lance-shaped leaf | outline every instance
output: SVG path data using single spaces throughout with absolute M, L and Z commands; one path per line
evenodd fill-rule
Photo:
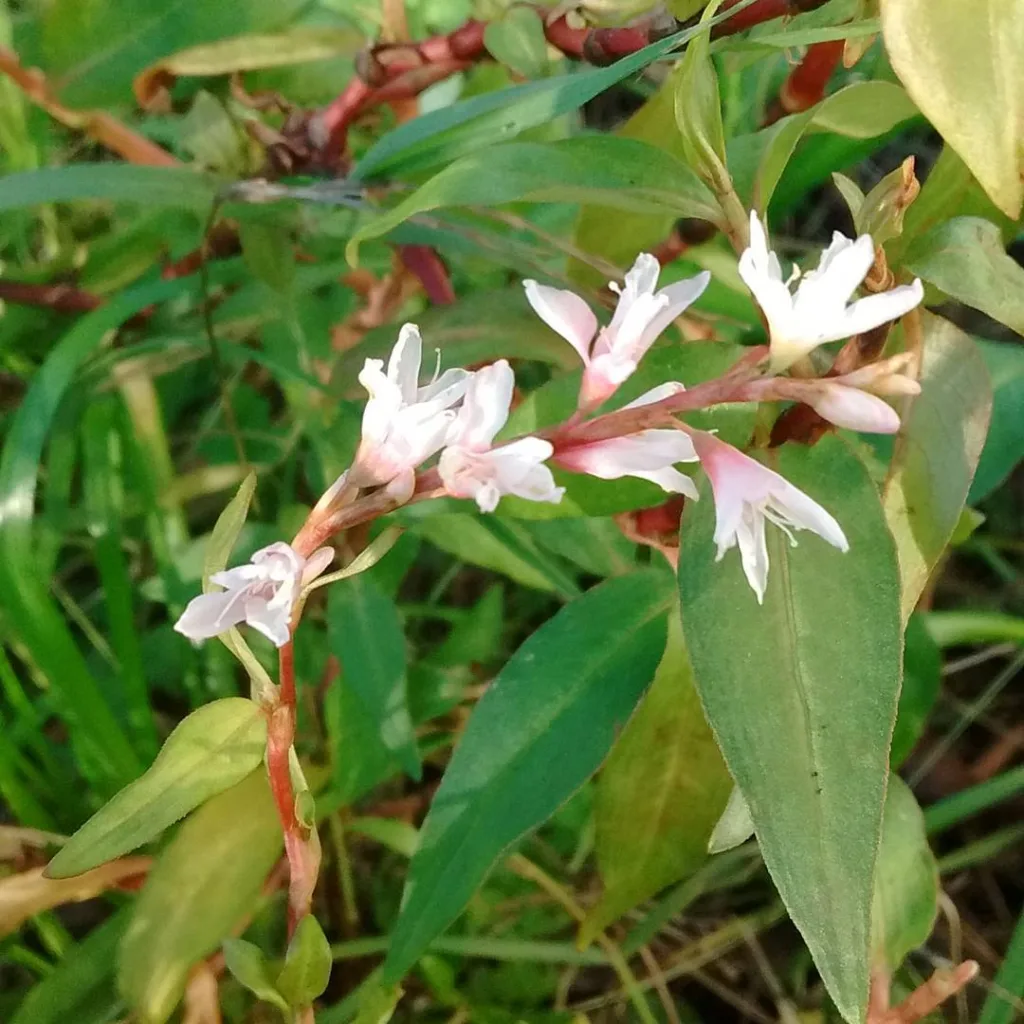
M 383 971 L 385 984 L 396 982 L 461 911 L 485 875 L 510 845 L 546 820 L 596 770 L 654 674 L 665 644 L 665 617 L 671 598 L 670 576 L 662 572 L 644 571 L 606 581 L 572 602 L 526 640 L 480 700 L 453 757 L 421 831 L 419 847 L 411 863 L 403 904 Z
M 688 504 L 683 520 L 679 572 L 683 625 L 697 688 L 725 759 L 747 802 L 765 863 L 839 1010 L 850 1023 L 864 1021 L 869 975 L 870 910 L 892 731 L 901 677 L 900 589 L 896 556 L 877 493 L 865 468 L 840 439 L 831 436 L 812 448 L 784 448 L 772 458 L 782 475 L 829 509 L 844 529 L 851 548 L 845 555 L 811 534 L 800 534 L 797 548 L 772 524 L 766 524 L 770 568 L 764 603 L 760 608 L 742 573 L 736 551 L 715 562 L 713 498 L 706 484 L 701 502 Z
M 157 837 L 165 829 L 211 797 L 235 785 L 261 763 L 266 739 L 266 722 L 257 704 L 242 698 L 226 698 L 203 706 L 183 720 L 172 732 L 150 770 L 119 793 L 81 827 L 51 861 L 45 873 L 53 879 L 73 876 L 135 849 Z
M 905 621 L 913 610 L 960 517 L 986 437 L 991 409 L 991 387 L 984 363 L 970 337 L 946 320 L 921 312 L 923 335 L 922 392 L 917 396 L 897 438 L 884 494 L 885 512 L 898 549 L 903 588 L 902 613 Z

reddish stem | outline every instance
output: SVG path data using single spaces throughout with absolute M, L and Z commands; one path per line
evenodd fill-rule
M 813 44 L 807 50 L 802 60 L 792 71 L 783 85 L 775 102 L 770 105 L 765 117 L 765 123 L 770 125 L 784 116 L 808 110 L 823 99 L 829 80 L 842 58 L 845 43 L 842 39 Z

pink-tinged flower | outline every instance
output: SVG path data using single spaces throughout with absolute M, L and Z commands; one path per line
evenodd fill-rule
M 554 459 L 558 464 L 575 472 L 584 473 L 604 479 L 614 479 L 631 476 L 653 482 L 667 492 L 682 494 L 694 500 L 698 500 L 698 493 L 692 480 L 675 468 L 676 463 L 697 461 L 698 457 L 690 437 L 679 429 L 647 429 L 628 435 L 576 446 L 560 450 Z M 633 408 L 654 403 L 684 390 L 682 385 L 672 381 L 651 390 L 623 408 Z
M 580 407 L 592 407 L 606 400 L 635 371 L 640 360 L 661 333 L 703 293 L 710 279 L 706 271 L 655 292 L 661 265 L 653 255 L 641 253 L 626 276 L 623 289 L 613 282 L 609 286 L 620 295 L 611 324 L 599 329 L 596 317 L 584 300 L 572 292 L 541 285 L 531 279 L 524 282 L 527 298 L 535 312 L 555 331 L 572 344 L 579 354 L 585 366 L 579 401 Z
M 473 374 L 468 384 L 462 406 L 449 432 L 449 445 L 442 452 L 437 469 L 448 493 L 455 497 L 474 498 L 482 512 L 493 512 L 503 494 L 515 495 L 529 500 L 558 503 L 565 489 L 556 486 L 550 469 L 542 463 L 552 455 L 552 444 L 540 438 L 526 437 L 497 448 L 491 448 L 494 437 L 507 421 L 514 387 L 514 374 L 506 360 L 501 360 Z
M 759 602 L 763 603 L 769 566 L 764 523 L 768 520 L 784 531 L 794 547 L 796 542 L 792 531 L 810 530 L 841 551 L 848 551 L 848 542 L 840 526 L 827 511 L 780 475 L 710 434 L 702 431 L 693 431 L 692 436 L 696 451 L 711 482 L 716 508 L 716 524 L 714 539 L 717 546 L 717 560 L 721 560 L 729 549 L 738 545 L 744 573 Z
M 920 394 L 920 385 L 916 380 L 900 372 L 913 358 L 908 352 L 890 359 L 861 368 L 843 376 L 821 380 L 803 400 L 810 405 L 823 417 L 838 426 L 869 433 L 894 433 L 899 430 L 900 420 L 896 411 L 877 395 L 904 396 Z
M 194 641 L 201 641 L 217 635 L 244 621 L 280 647 L 289 641 L 292 610 L 303 588 L 323 572 L 334 556 L 333 548 L 319 548 L 305 560 L 287 543 L 277 542 L 254 553 L 249 564 L 212 574 L 210 582 L 225 589 L 198 596 L 191 601 L 175 625 L 174 629 Z
M 411 490 L 416 467 L 440 450 L 456 415 L 452 408 L 464 395 L 470 374 L 462 369 L 450 369 L 424 388 L 418 385 L 422 356 L 422 342 L 417 325 L 406 324 L 402 328 L 384 373 L 382 360 L 367 359 L 358 379 L 370 395 L 363 414 L 361 443 L 348 482 L 362 486 L 393 484 L 396 494 Z
M 779 373 L 820 345 L 859 334 L 902 316 L 923 300 L 923 287 L 920 281 L 849 302 L 874 262 L 874 245 L 869 235 L 862 235 L 855 241 L 836 232 L 830 245 L 822 254 L 817 268 L 800 277 L 796 268 L 789 281 L 784 280 L 777 255 L 769 249 L 765 228 L 754 211 L 750 214 L 750 244 L 740 258 L 739 273 L 753 294 L 767 319 L 770 333 L 771 368 Z M 795 293 L 790 292 L 790 282 L 795 278 L 799 281 Z

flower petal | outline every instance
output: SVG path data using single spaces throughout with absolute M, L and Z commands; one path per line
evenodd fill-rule
M 573 292 L 542 285 L 533 280 L 525 280 L 523 284 L 528 301 L 535 312 L 548 326 L 571 344 L 576 350 L 585 364 L 589 361 L 590 344 L 598 328 L 597 318 L 585 301 Z
M 823 507 L 778 474 L 773 473 L 779 483 L 773 489 L 769 505 L 783 515 L 788 522 L 796 529 L 805 529 L 814 532 L 827 542 L 844 553 L 849 550 L 849 544 L 845 535 L 837 521 Z
M 622 437 L 618 437 L 562 450 L 556 457 L 556 462 L 572 470 L 606 479 L 616 479 L 626 476 L 635 476 L 645 479 L 652 479 L 651 474 L 673 467 L 676 463 L 696 461 L 697 456 L 690 438 L 682 431 L 653 429 Z M 676 479 L 667 475 L 665 479 Z
M 924 296 L 924 290 L 920 280 L 915 279 L 913 283 L 859 299 L 845 310 L 840 331 L 830 341 L 859 334 L 901 317 L 920 304 Z
M 506 360 L 500 360 L 472 374 L 467 386 L 462 406 L 449 434 L 448 442 L 475 451 L 484 451 L 489 448 L 495 436 L 507 420 L 514 387 L 514 373 Z
M 276 606 L 260 597 L 253 597 L 245 603 L 245 622 L 264 635 L 279 648 L 285 645 L 290 637 L 291 604 Z
M 326 546 L 318 549 L 307 559 L 302 572 L 301 581 L 302 588 L 306 586 L 323 573 L 335 556 L 335 551 L 332 547 Z
M 389 358 L 387 376 L 398 388 L 405 403 L 410 404 L 416 401 L 419 375 L 422 361 L 422 339 L 417 325 L 408 322 L 400 328 L 399 337 Z
M 247 594 L 244 588 L 200 595 L 192 599 L 174 626 L 175 630 L 194 641 L 200 641 L 216 636 L 244 620 Z
M 641 336 L 639 346 L 643 351 L 647 350 L 667 328 L 673 322 L 702 295 L 711 279 L 710 272 L 704 271 L 693 277 L 669 285 L 659 291 L 656 296 L 666 298 L 668 303 L 650 319 Z
M 625 275 L 624 284 L 621 288 L 616 282 L 609 282 L 609 288 L 620 296 L 608 330 L 613 333 L 617 332 L 637 301 L 647 295 L 653 295 L 661 270 L 660 262 L 652 254 L 640 253 L 636 258 L 632 267 Z
M 822 255 L 817 269 L 804 275 L 799 284 L 794 299 L 794 306 L 798 316 L 814 319 L 832 317 L 845 306 L 870 269 L 874 261 L 874 245 L 869 235 L 862 235 L 855 242 L 835 231 L 832 242 Z
M 668 381 L 651 389 L 623 407 L 624 409 L 637 408 L 656 403 L 674 395 L 685 391 L 684 385 L 678 382 Z
M 862 432 L 890 434 L 899 431 L 900 421 L 898 414 L 882 399 L 861 390 L 836 383 L 823 382 L 816 391 L 804 399 L 818 414 L 837 426 Z
M 768 321 L 772 335 L 789 333 L 793 312 L 793 300 L 788 287 L 782 280 L 778 260 L 774 253 L 768 250 L 765 230 L 757 215 L 752 210 L 750 220 L 750 244 L 740 257 L 738 268 L 740 276 L 753 295 Z
M 766 590 L 769 562 L 765 532 L 765 519 L 763 515 L 753 512 L 741 519 L 736 532 L 736 542 L 739 548 L 743 572 L 760 605 L 763 601 Z

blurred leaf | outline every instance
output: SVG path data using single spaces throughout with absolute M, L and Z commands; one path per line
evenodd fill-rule
M 715 825 L 708 843 L 708 852 L 712 854 L 722 853 L 741 845 L 754 835 L 755 828 L 747 802 L 738 786 L 733 785 L 724 810 Z
M 185 0 L 91 0 L 87 4 L 74 0 L 54 0 L 43 9 L 42 46 L 46 72 L 52 76 L 63 100 L 75 106 L 126 104 L 132 101 L 131 84 L 134 76 L 150 64 L 185 47 L 235 36 L 241 32 L 275 28 L 284 24 L 301 8 L 301 0 L 249 0 L 244 5 L 198 4 Z
M 290 1005 L 275 986 L 269 975 L 269 968 L 263 951 L 251 942 L 235 938 L 226 938 L 222 945 L 225 966 L 229 973 L 244 987 L 260 999 L 287 1011 Z
M 922 393 L 914 401 L 897 437 L 884 496 L 886 514 L 899 554 L 903 593 L 902 612 L 905 621 L 915 607 L 931 573 L 945 549 L 960 516 L 986 436 L 991 407 L 991 389 L 984 363 L 971 339 L 951 323 L 925 312 L 920 312 L 923 335 Z
M 527 78 L 539 78 L 546 72 L 548 64 L 547 42 L 542 18 L 534 9 L 520 6 L 507 9 L 501 16 L 487 23 L 484 34 L 484 42 L 488 51 L 499 63 Z
M 152 767 L 140 778 L 130 784 L 83 825 L 51 861 L 46 870 L 49 878 L 64 878 L 81 873 L 147 843 L 200 804 L 245 778 L 262 761 L 267 724 L 257 704 L 241 698 L 227 698 L 207 704 L 185 718 L 171 733 Z
M 295 263 L 292 241 L 289 230 L 281 225 L 253 221 L 243 223 L 238 227 L 243 257 L 252 274 L 278 295 L 286 295 L 295 277 Z
M 478 703 L 445 774 L 422 829 L 419 848 L 412 859 L 404 900 L 384 968 L 384 981 L 399 979 L 461 911 L 477 886 L 504 851 L 525 834 L 545 821 L 597 768 L 652 677 L 664 646 L 664 616 L 670 600 L 666 574 L 640 572 L 605 582 L 569 604 L 523 643 Z
M 144 109 L 148 109 L 158 97 L 172 86 L 176 78 L 188 76 L 215 76 L 322 60 L 355 54 L 363 44 L 362 36 L 353 29 L 318 27 L 298 27 L 276 34 L 234 36 L 214 43 L 187 48 L 162 59 L 137 74 L 133 83 L 135 98 Z
M 224 102 L 205 90 L 198 90 L 187 115 L 182 119 L 179 144 L 194 165 L 204 170 L 233 177 L 244 177 L 254 162 L 250 157 L 253 142 L 233 117 Z
M 677 615 L 671 616 L 667 645 L 651 686 L 613 748 L 599 775 L 595 801 L 596 849 L 603 887 L 602 899 L 592 908 L 580 930 L 579 945 L 584 948 L 609 924 L 668 885 L 690 875 L 706 860 L 709 837 L 725 806 L 732 783 L 699 703 Z
M 903 763 L 922 735 L 928 719 L 940 692 L 942 660 L 941 653 L 919 614 L 913 614 L 908 621 L 904 641 L 904 674 L 890 754 L 890 764 L 894 770 Z
M 406 683 L 406 642 L 396 605 L 368 574 L 361 574 L 332 585 L 328 595 L 328 626 L 330 647 L 341 663 L 343 675 L 341 685 L 351 688 L 366 708 L 373 729 L 387 750 L 391 752 L 410 776 L 418 780 L 421 775 L 420 758 L 409 710 Z
M 494 583 L 467 610 L 466 618 L 455 623 L 446 639 L 431 655 L 430 660 L 441 665 L 462 665 L 474 663 L 487 664 L 493 662 L 499 653 L 505 627 L 505 613 L 504 586 L 500 583 Z
M 869 924 L 874 865 L 879 837 L 890 741 L 900 685 L 902 648 L 897 560 L 876 490 L 865 468 L 840 439 L 829 436 L 812 448 L 783 448 L 774 452 L 775 469 L 834 513 L 851 543 L 846 555 L 807 533 L 793 549 L 782 532 L 768 524 L 768 552 L 772 565 L 763 607 L 759 606 L 740 569 L 738 554 L 731 551 L 721 563 L 715 562 L 713 499 L 705 483 L 701 503 L 687 503 L 683 518 L 679 570 L 683 625 L 697 688 L 724 757 L 749 806 L 764 860 L 792 919 L 802 933 L 831 996 L 848 1022 L 863 1022 L 869 983 Z
M 989 315 L 1019 333 L 1024 333 L 1024 269 L 1007 254 L 998 227 L 990 222 L 972 217 L 957 217 L 940 224 L 915 241 L 903 260 L 907 269 L 952 297 Z
M 636 545 L 629 541 L 612 519 L 591 517 L 531 521 L 525 528 L 546 549 L 572 562 L 586 572 L 601 577 L 620 575 L 633 570 L 636 566 Z
M 872 907 L 872 953 L 890 972 L 898 968 L 908 953 L 924 944 L 931 933 L 936 918 L 939 887 L 938 868 L 927 840 L 923 815 L 912 792 L 897 775 L 890 778 L 886 796 Z
M 316 918 L 312 914 L 308 914 L 299 921 L 288 948 L 284 965 L 277 979 L 277 987 L 291 1007 L 300 1008 L 308 1006 L 327 988 L 332 966 L 331 948 Z
M 809 110 L 783 118 L 770 127 L 731 140 L 728 149 L 728 166 L 741 200 L 763 212 L 768 208 L 773 194 L 799 142 L 811 130 L 832 133 L 855 139 L 865 139 L 883 135 L 918 112 L 902 88 L 892 83 L 881 81 L 853 83 L 830 95 Z
M 113 861 L 72 878 L 54 879 L 45 876 L 43 867 L 38 867 L 12 873 L 0 878 L 0 938 L 17 930 L 26 920 L 46 910 L 69 903 L 86 901 L 102 894 L 128 879 L 145 874 L 150 864 L 149 857 L 133 857 Z
M 540 549 L 523 526 L 513 520 L 495 517 L 480 517 L 467 513 L 428 514 L 410 524 L 414 530 L 437 547 L 462 560 L 500 573 L 525 586 L 540 590 L 554 591 L 567 598 L 578 595 L 579 587 L 569 573 L 546 552 Z
M 999 487 L 1024 456 L 1024 352 L 1024 346 L 1011 342 L 998 342 L 975 338 L 986 365 L 993 389 L 993 401 L 990 426 L 968 497 L 969 502 L 978 503 Z
M 266 878 L 281 852 L 283 839 L 265 771 L 260 769 L 204 805 L 183 825 L 154 868 L 139 898 L 120 948 L 119 987 L 126 999 L 146 1024 L 165 1024 L 182 996 L 191 967 L 211 954 L 256 907 Z
M 609 136 L 585 136 L 549 143 L 515 142 L 464 156 L 444 169 L 394 207 L 364 225 L 353 235 L 346 252 L 353 263 L 360 243 L 382 235 L 417 214 L 447 206 L 496 206 L 518 201 L 551 202 L 599 202 L 609 206 L 648 213 L 666 209 L 678 216 L 694 216 L 715 221 L 718 215 L 714 199 L 689 168 L 665 152 L 638 140 Z
M 1011 1024 L 1018 1016 L 1017 1003 L 1024 994 L 1024 912 L 1021 912 L 1006 950 L 1006 954 L 987 995 L 978 1020 L 978 1024 Z
M 88 1008 L 95 1004 L 109 987 L 108 1004 L 119 1003 L 112 982 L 117 950 L 130 916 L 130 908 L 125 907 L 94 928 L 78 943 L 66 951 L 54 968 L 33 987 L 11 1018 L 10 1024 L 66 1024 L 70 1021 L 88 1024 Z M 104 1020 L 114 1019 L 112 1012 Z
M 62 167 L 50 167 L 8 175 L 4 180 L 4 188 L 0 193 L 0 210 L 8 210 L 48 203 L 101 199 L 143 205 L 177 206 L 201 213 L 208 211 L 222 182 L 214 177 L 189 168 L 142 166 L 106 163 L 96 164 L 81 163 Z
M 1024 10 L 1016 0 L 979 0 L 971 4 L 936 4 L 926 0 L 882 0 L 881 9 L 883 36 L 892 66 L 921 110 L 969 167 L 999 208 L 1014 219 L 1020 215 L 1024 190 L 1021 177 L 1024 170 Z
M 358 1012 L 355 1016 L 355 1024 L 387 1024 L 393 1015 L 403 991 L 399 985 L 387 986 L 372 977 L 365 986 L 359 990 Z
M 578 108 L 620 81 L 681 46 L 695 35 L 698 29 L 692 28 L 656 42 L 604 68 L 589 68 L 564 75 L 472 97 L 414 119 L 388 133 L 365 154 L 353 172 L 354 177 L 363 180 L 397 172 L 406 173 L 449 162 L 467 152 L 482 150 L 494 142 L 506 140 L 529 128 L 552 121 L 560 115 Z M 724 19 L 721 15 L 712 24 Z

